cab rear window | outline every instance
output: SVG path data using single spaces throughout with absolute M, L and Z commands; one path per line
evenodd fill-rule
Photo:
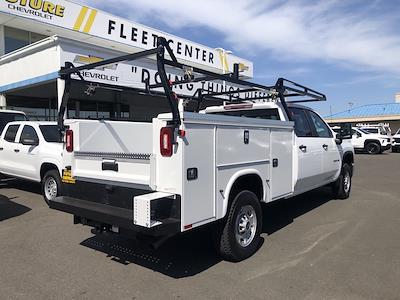
M 40 125 L 39 127 L 46 142 L 56 142 L 54 143 L 60 142 L 60 136 L 59 129 L 57 125 Z
M 278 109 L 257 109 L 255 110 L 234 110 L 226 111 L 214 112 L 211 114 L 217 114 L 221 115 L 234 116 L 252 118 L 261 119 L 276 120 L 280 120 Z
M 18 131 L 20 125 L 10 125 L 7 130 L 5 134 L 4 139 L 5 140 L 9 142 L 15 142 L 16 135 Z

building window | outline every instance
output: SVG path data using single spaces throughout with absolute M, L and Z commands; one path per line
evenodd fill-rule
M 5 52 L 6 54 L 38 41 L 43 39 L 47 37 L 45 36 L 40 34 L 9 27 L 4 27 L 5 45 Z

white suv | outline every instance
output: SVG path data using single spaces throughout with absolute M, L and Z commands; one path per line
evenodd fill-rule
M 355 149 L 355 150 L 368 152 L 366 153 L 371 154 L 379 154 L 391 148 L 391 138 L 386 135 L 371 133 L 363 129 L 359 128 L 352 128 L 352 143 Z

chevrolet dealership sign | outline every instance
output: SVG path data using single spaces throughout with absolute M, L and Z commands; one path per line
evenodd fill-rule
M 63 0 L 0 0 L 0 13 L 5 13 L 47 24 L 57 34 L 57 28 L 67 29 L 100 38 L 132 46 L 132 52 L 150 49 L 155 47 L 158 36 L 164 36 L 168 41 L 177 58 L 183 62 L 189 62 L 216 70 L 218 70 L 222 73 L 232 72 L 234 63 L 240 63 L 244 68 L 242 75 L 248 77 L 252 77 L 253 71 L 253 66 L 251 62 L 232 55 L 227 55 L 224 51 L 211 48 L 135 23 L 86 6 Z

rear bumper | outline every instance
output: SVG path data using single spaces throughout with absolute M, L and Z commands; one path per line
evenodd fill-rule
M 74 224 L 81 224 L 97 228 L 106 231 L 111 231 L 130 236 L 136 233 L 141 233 L 154 236 L 168 236 L 176 234 L 181 231 L 180 212 L 180 198 L 174 199 L 175 203 L 169 202 L 171 207 L 164 208 L 166 202 L 157 204 L 161 210 L 155 212 L 151 211 L 152 214 L 158 214 L 159 218 L 160 224 L 151 228 L 135 225 L 134 223 L 133 196 L 126 197 L 131 200 L 124 203 L 132 203 L 123 207 L 122 202 L 117 206 L 110 204 L 117 202 L 109 198 L 105 201 L 92 195 L 94 198 L 87 199 L 70 195 L 58 197 L 48 203 L 50 208 L 74 215 Z M 101 192 L 101 184 L 96 185 Z

